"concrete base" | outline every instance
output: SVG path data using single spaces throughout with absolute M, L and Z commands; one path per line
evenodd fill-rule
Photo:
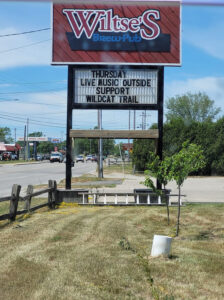
M 78 193 L 83 192 L 84 192 L 88 193 L 89 191 L 85 189 L 73 189 L 69 190 L 63 189 L 58 189 L 57 192 L 57 196 L 58 202 L 75 203 L 83 203 L 83 197 L 82 195 L 78 195 Z M 88 203 L 88 195 L 85 195 L 84 198 L 85 203 Z

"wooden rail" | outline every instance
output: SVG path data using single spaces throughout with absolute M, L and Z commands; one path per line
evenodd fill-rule
M 0 220 L 4 220 L 9 219 L 10 221 L 14 221 L 15 220 L 17 215 L 24 214 L 24 213 L 33 211 L 43 207 L 47 206 L 52 209 L 54 208 L 57 203 L 57 185 L 56 181 L 50 180 L 48 182 L 48 188 L 35 192 L 33 192 L 33 187 L 32 185 L 28 185 L 26 195 L 23 197 L 20 196 L 21 186 L 16 184 L 13 185 L 12 189 L 11 196 L 4 197 L 0 198 L 0 202 L 10 201 L 10 204 L 9 213 L 0 216 Z M 47 193 L 48 193 L 48 202 L 31 208 L 31 204 L 32 198 L 41 195 Z M 17 210 L 19 201 L 24 201 L 25 203 L 24 210 L 20 211 Z
M 70 137 L 73 138 L 89 138 L 93 139 L 97 138 L 108 139 L 114 138 L 119 139 L 117 138 L 124 139 L 158 139 L 159 135 L 159 133 L 158 129 L 151 129 L 147 130 L 70 130 Z

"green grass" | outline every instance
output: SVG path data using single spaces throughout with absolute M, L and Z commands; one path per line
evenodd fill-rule
M 4 202 L 0 202 L 0 215 L 7 214 L 9 213 L 9 206 L 10 202 L 8 201 Z M 31 208 L 38 205 L 42 204 L 47 203 L 48 199 L 46 198 L 32 198 L 31 204 Z M 20 210 L 24 210 L 24 208 L 25 202 L 23 201 L 19 201 L 18 208 L 17 210 L 20 211 Z
M 171 256 L 154 258 L 150 257 L 153 234 L 160 234 L 172 236 L 175 231 L 177 208 L 171 207 L 171 225 L 167 227 L 165 207 L 84 207 L 70 204 L 49 212 L 47 208 L 33 214 L 29 218 L 20 220 L 0 229 L 0 281 L 1 299 L 75 299 L 156 299 L 160 300 L 195 299 L 224 299 L 224 284 L 223 280 L 224 258 L 224 205 L 188 205 L 181 208 L 181 225 L 180 236 L 173 239 Z
M 120 165 L 116 165 L 104 166 L 104 173 L 106 174 L 119 173 L 123 173 L 123 166 L 121 163 Z M 124 173 L 127 174 L 133 174 L 133 168 L 131 163 L 127 164 L 127 162 L 124 166 Z
M 15 164 L 27 162 L 23 160 L 9 160 L 7 161 L 0 161 L 0 165 L 11 164 Z

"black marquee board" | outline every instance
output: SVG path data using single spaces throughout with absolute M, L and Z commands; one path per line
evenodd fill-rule
M 164 81 L 164 66 L 155 67 L 157 66 L 132 66 L 129 68 L 126 66 L 108 66 L 96 65 L 92 66 L 80 65 L 69 65 L 68 68 L 67 114 L 67 134 L 66 149 L 67 147 L 66 156 L 66 189 L 71 189 L 71 179 L 72 175 L 71 168 L 72 163 L 71 148 L 70 130 L 72 129 L 72 113 L 73 109 L 107 109 L 130 110 L 154 110 L 158 111 L 158 124 L 159 134 L 157 152 L 158 156 L 162 159 L 163 137 L 163 115 Z M 75 77 L 75 72 L 78 70 L 82 70 L 86 71 L 90 70 L 91 74 L 98 74 L 92 72 L 97 71 L 103 71 L 102 78 L 105 74 L 105 71 L 111 72 L 112 71 L 117 72 L 121 71 L 121 75 L 126 71 L 131 71 L 136 70 L 136 72 L 140 71 L 151 72 L 157 72 L 157 76 L 156 87 L 157 90 L 156 95 L 156 102 L 154 98 L 154 103 L 147 103 L 147 99 L 145 103 L 118 103 L 125 100 L 118 95 L 117 103 L 105 103 L 103 104 L 94 102 L 88 103 L 76 103 L 80 101 L 79 100 L 77 90 L 77 81 Z M 84 86 L 90 84 L 90 88 L 95 89 L 98 87 L 96 82 L 90 81 L 88 77 Z M 121 76 L 121 82 L 126 78 Z M 112 76 L 112 79 L 116 79 L 116 76 Z M 95 79 L 98 83 L 99 78 Z M 143 81 L 145 85 L 145 78 L 143 80 Z M 91 98 L 95 101 L 95 97 Z M 158 189 L 160 187 L 157 182 Z M 109 89 L 108 92 L 112 92 Z M 78 87 L 80 89 L 83 87 Z M 142 98 L 140 96 L 138 99 Z
M 163 68 L 164 67 L 154 67 L 138 66 L 129 68 L 126 66 L 107 66 L 109 67 L 101 66 L 82 66 L 78 66 L 73 68 L 72 74 L 73 78 L 73 100 L 72 105 L 73 109 L 103 109 L 136 110 L 158 110 L 160 94 L 159 96 L 161 81 L 160 83 L 161 78 L 160 74 Z M 77 78 L 75 74 L 79 72 L 84 74 L 84 76 Z M 152 74 L 157 76 L 155 79 L 147 78 Z M 85 74 L 88 73 L 89 77 L 84 79 Z M 85 92 L 85 87 L 87 91 L 91 90 L 93 93 Z M 154 98 L 148 101 L 149 97 Z M 119 73 L 121 78 L 117 77 Z M 136 96 L 135 93 L 141 93 Z M 127 80 L 128 74 L 130 78 Z M 100 103 L 104 101 L 107 103 Z M 101 94 L 102 90 L 104 94 Z

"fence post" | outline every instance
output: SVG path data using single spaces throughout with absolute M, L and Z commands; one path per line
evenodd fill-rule
M 53 180 L 49 180 L 48 183 L 48 188 L 49 188 L 52 190 L 48 192 L 48 207 L 52 209 L 53 207 L 54 209 L 57 202 L 57 182 Z
M 52 201 L 52 208 L 55 208 L 58 201 L 57 194 L 58 196 L 57 191 L 57 182 L 55 181 L 53 181 L 53 186 Z
M 18 204 L 20 191 L 21 190 L 21 186 L 16 184 L 14 184 L 12 188 L 11 198 L 10 203 L 9 218 L 11 221 L 15 221 L 16 217 Z
M 25 203 L 24 209 L 28 210 L 29 212 L 30 210 L 30 206 L 32 197 L 28 195 L 31 195 L 33 192 L 33 187 L 32 185 L 28 185 L 26 195 L 30 197 L 28 198 L 27 199 Z
M 53 180 L 49 180 L 48 183 L 48 188 L 51 189 L 48 193 L 48 207 L 51 208 L 52 208 L 52 204 L 53 192 L 52 190 L 53 186 Z

